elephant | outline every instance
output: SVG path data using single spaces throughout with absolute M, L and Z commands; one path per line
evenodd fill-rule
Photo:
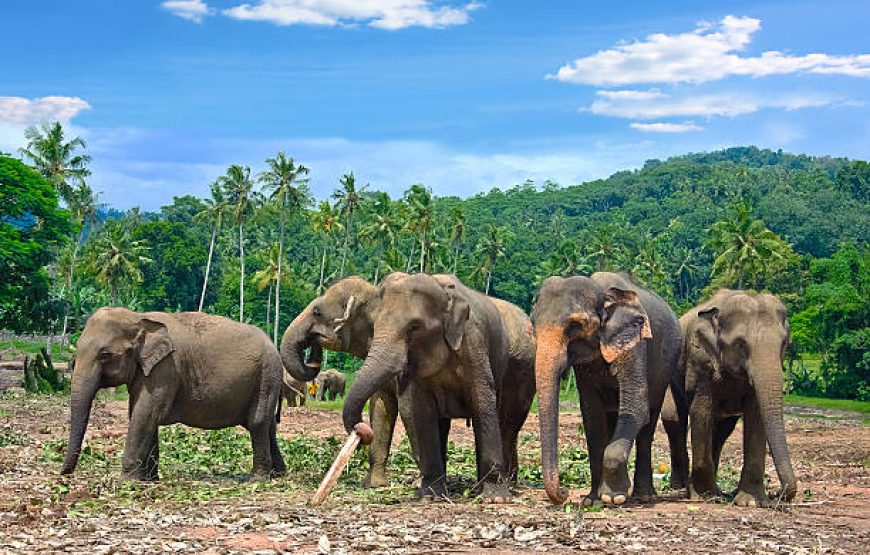
M 360 277 L 351 276 L 338 281 L 310 303 L 289 325 L 282 336 L 280 352 L 285 369 L 294 379 L 302 381 L 314 381 L 320 373 L 323 349 L 347 353 L 363 359 L 367 356 L 373 333 L 374 315 L 380 303 L 378 288 Z M 386 467 L 396 420 L 398 415 L 397 383 L 385 383 L 379 391 L 375 392 L 369 404 L 369 420 L 375 436 L 369 451 L 369 470 L 364 482 L 366 486 L 376 487 L 388 485 Z M 305 349 L 310 349 L 309 356 L 305 358 Z
M 328 400 L 333 401 L 345 395 L 346 381 L 345 375 L 341 372 L 333 368 L 331 368 L 320 373 L 316 379 L 317 387 L 316 393 L 319 400 Z
M 651 444 L 666 389 L 675 372 L 681 339 L 677 317 L 665 301 L 623 273 L 597 272 L 591 276 L 549 277 L 541 284 L 531 317 L 537 341 L 535 370 L 538 396 L 543 479 L 548 498 L 557 505 L 567 501 L 567 491 L 559 487 L 558 453 L 559 381 L 571 366 L 575 373 L 591 468 L 591 491 L 582 501 L 586 506 L 600 500 L 606 504 L 622 505 L 628 499 L 630 484 L 626 464 L 633 442 L 637 441 L 633 493 L 634 498 L 643 501 L 655 495 L 652 479 Z
M 98 389 L 126 384 L 129 394 L 129 423 L 122 463 L 124 477 L 148 481 L 158 480 L 159 443 L 158 426 L 177 423 L 204 429 L 217 429 L 240 425 L 249 430 L 253 448 L 253 475 L 258 478 L 284 474 L 286 468 L 276 441 L 276 412 L 282 385 L 283 370 L 279 354 L 265 333 L 255 327 L 221 317 L 199 313 L 134 312 L 124 308 L 100 308 L 88 320 L 77 345 L 77 363 L 72 376 L 69 443 L 62 470 L 63 475 L 72 473 L 77 465 L 94 397 Z
M 283 393 L 287 401 L 288 406 L 293 407 L 300 406 L 305 406 L 306 400 L 308 396 L 308 384 L 305 382 L 297 380 L 284 373 L 283 376 Z
M 691 430 L 692 458 L 689 493 L 693 498 L 721 495 L 716 480 L 722 446 L 734 429 L 739 417 L 743 417 L 743 450 L 744 462 L 734 503 L 739 506 L 768 506 L 770 502 L 763 482 L 766 451 L 769 446 L 781 485 L 780 498 L 790 502 L 798 490 L 789 454 L 783 418 L 783 379 L 782 364 L 790 337 L 786 308 L 776 296 L 722 288 L 709 300 L 686 313 L 680 320 L 684 340 L 678 370 L 685 380 Z
M 345 428 L 350 432 L 361 419 L 361 411 L 367 399 L 386 385 L 399 380 L 399 408 L 414 449 L 421 474 L 420 497 L 446 497 L 446 458 L 447 440 L 452 418 L 470 418 L 474 429 L 478 478 L 483 498 L 494 503 L 509 500 L 510 463 L 515 457 L 516 438 L 528 412 L 534 392 L 534 376 L 532 371 L 511 376 L 509 332 L 495 303 L 488 296 L 468 288 L 453 276 L 391 273 L 379 288 L 380 306 L 376 313 L 369 352 L 346 397 L 342 414 Z

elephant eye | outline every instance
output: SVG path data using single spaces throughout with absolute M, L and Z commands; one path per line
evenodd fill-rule
M 99 353 L 98 358 L 101 362 L 106 362 L 112 359 L 113 354 L 109 351 L 104 350 Z
M 576 335 L 582 331 L 584 327 L 580 323 L 575 321 L 570 321 L 567 325 L 565 329 L 565 335 L 569 337 Z

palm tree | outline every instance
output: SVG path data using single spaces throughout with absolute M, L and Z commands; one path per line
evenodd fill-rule
M 484 232 L 483 236 L 478 244 L 478 251 L 481 255 L 482 264 L 478 268 L 477 273 L 486 272 L 486 278 L 485 293 L 489 295 L 491 284 L 493 271 L 497 262 L 505 253 L 505 246 L 511 235 L 507 227 L 499 226 L 498 227 L 488 223 L 484 227 Z
M 99 193 L 95 193 L 86 183 L 81 183 L 73 192 L 68 202 L 68 207 L 73 220 L 79 227 L 78 236 L 73 245 L 69 267 L 67 288 L 68 300 L 71 304 L 74 284 L 74 272 L 78 253 L 84 242 L 86 231 L 92 232 L 96 222 L 96 214 L 101 205 L 98 201 Z M 69 315 L 69 308 L 67 307 L 63 323 L 62 337 L 66 337 Z
M 456 275 L 458 266 L 459 254 L 461 248 L 465 233 L 466 218 L 462 204 L 458 204 L 452 209 L 451 216 L 450 241 L 452 246 L 453 256 L 452 273 Z
M 76 150 L 86 148 L 86 142 L 77 136 L 65 142 L 64 130 L 59 122 L 50 123 L 46 122 L 39 128 L 32 126 L 25 129 L 26 146 L 19 150 L 21 154 L 29 159 L 35 168 L 47 179 L 52 183 L 60 196 L 69 206 L 75 195 L 75 184 L 81 186 L 85 185 L 85 178 L 90 175 L 90 171 L 87 167 L 91 160 L 91 156 L 84 154 L 76 154 Z
M 210 221 L 212 226 L 209 250 L 202 289 L 198 308 L 198 312 L 202 312 L 209 279 L 215 244 L 217 235 L 222 225 L 223 217 L 224 213 L 227 208 L 227 200 L 218 182 L 214 182 L 210 187 L 211 193 L 211 198 L 202 200 L 205 206 L 200 212 L 196 214 L 195 218 L 199 220 Z
M 273 286 L 277 289 L 277 284 L 281 278 L 280 273 L 280 245 L 274 242 L 269 248 L 266 254 L 266 263 L 263 269 L 253 274 L 252 279 L 257 288 L 258 292 L 262 292 L 268 286 L 269 292 L 266 307 L 266 326 L 268 330 L 270 323 L 270 312 Z
M 388 194 L 380 191 L 375 198 L 372 209 L 373 218 L 369 224 L 360 230 L 360 236 L 379 246 L 373 283 L 377 284 L 379 280 L 382 261 L 385 250 L 393 245 L 401 225 L 396 211 Z
M 316 232 L 323 236 L 323 249 L 320 266 L 319 281 L 317 289 L 317 294 L 322 293 L 324 284 L 327 252 L 329 247 L 333 233 L 341 228 L 340 215 L 337 209 L 326 200 L 320 202 L 318 211 L 314 212 L 311 217 L 312 224 Z
M 573 239 L 566 239 L 550 257 L 541 264 L 540 269 L 540 273 L 537 277 L 538 283 L 551 276 L 563 276 L 584 275 L 590 273 L 591 267 L 581 253 L 579 246 Z
M 344 277 L 349 246 L 349 239 L 352 232 L 353 218 L 354 212 L 359 206 L 361 201 L 360 194 L 365 190 L 366 186 L 357 189 L 353 172 L 343 175 L 340 179 L 341 188 L 333 193 L 332 198 L 337 199 L 337 207 L 346 218 L 344 242 L 340 272 L 340 277 Z
M 774 260 L 782 260 L 790 249 L 789 245 L 764 225 L 764 221 L 752 219 L 749 205 L 741 201 L 734 206 L 734 213 L 727 219 L 715 223 L 707 230 L 710 238 L 704 247 L 713 253 L 714 259 L 711 275 L 720 278 L 724 284 L 736 284 L 738 289 L 743 289 L 746 278 L 753 278 L 765 272 Z
M 244 237 L 244 222 L 252 210 L 255 197 L 253 190 L 253 182 L 250 176 L 250 167 L 234 164 L 229 167 L 226 174 L 220 177 L 219 181 L 228 196 L 229 202 L 233 209 L 235 221 L 239 231 L 240 280 L 239 293 L 239 321 L 244 322 L 244 294 L 245 272 Z
M 143 240 L 133 240 L 128 227 L 122 220 L 104 227 L 102 232 L 94 241 L 90 264 L 98 282 L 110 289 L 111 305 L 117 305 L 118 293 L 122 285 L 129 282 L 142 282 L 141 264 L 152 262 L 145 255 L 149 249 Z
M 286 212 L 290 210 L 295 211 L 308 204 L 308 196 L 307 179 L 302 177 L 309 175 L 309 169 L 302 165 L 296 165 L 292 158 L 287 158 L 283 152 L 279 152 L 275 158 L 266 159 L 268 170 L 261 172 L 258 178 L 275 204 L 279 212 L 279 240 L 277 258 L 277 269 L 275 299 L 273 342 L 277 345 L 280 319 L 280 289 L 284 248 L 285 222 Z
M 405 198 L 408 205 L 408 222 L 407 227 L 414 234 L 419 235 L 420 247 L 420 256 L 419 273 L 424 271 L 430 232 L 432 227 L 432 220 L 434 213 L 434 205 L 432 197 L 431 190 L 420 184 L 414 184 L 405 194 Z

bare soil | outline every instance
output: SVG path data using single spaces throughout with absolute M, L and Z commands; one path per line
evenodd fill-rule
M 112 476 L 59 476 L 59 463 L 44 460 L 44 445 L 66 439 L 69 414 L 67 397 L 34 397 L 6 394 L 0 398 L 0 433 L 7 438 L 0 450 L 0 553 L 59 552 L 98 553 L 186 552 L 197 553 L 505 553 L 591 551 L 607 553 L 870 553 L 870 428 L 853 414 L 798 408 L 787 417 L 788 439 L 801 493 L 795 503 L 772 509 L 742 509 L 725 502 L 697 502 L 684 499 L 682 492 L 663 492 L 654 503 L 583 511 L 575 505 L 554 508 L 540 489 L 521 485 L 513 502 L 497 507 L 458 495 L 445 502 L 418 502 L 410 495 L 400 498 L 339 491 L 317 510 L 306 505 L 314 487 L 257 492 L 241 497 L 178 500 L 156 496 L 125 497 L 118 465 L 111 467 Z M 279 432 L 284 438 L 303 433 L 320 438 L 344 435 L 338 411 L 285 407 Z M 128 411 L 125 401 L 105 400 L 95 403 L 86 441 L 122 449 Z M 584 446 L 578 412 L 569 410 L 560 419 L 562 442 Z M 722 468 L 741 468 L 740 426 L 725 447 Z M 533 464 L 537 459 L 537 417 L 532 414 L 524 431 L 534 436 L 524 447 L 522 460 Z M 470 444 L 474 436 L 462 421 L 455 421 L 450 438 L 458 444 Z M 667 441 L 660 427 L 653 464 L 668 464 Z M 769 492 L 777 488 L 775 469 L 768 458 Z M 572 500 L 579 500 L 584 490 L 572 490 Z M 211 482 L 220 488 L 222 477 Z

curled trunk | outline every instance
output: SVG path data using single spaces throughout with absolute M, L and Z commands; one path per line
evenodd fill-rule
M 376 343 L 372 347 L 363 365 L 357 374 L 343 405 L 343 422 L 346 429 L 349 433 L 356 424 L 362 421 L 362 410 L 367 400 L 404 369 L 407 362 L 405 345 L 389 345 L 382 343 Z
M 281 342 L 280 353 L 284 367 L 289 374 L 297 380 L 304 382 L 315 380 L 321 369 L 322 349 L 319 345 L 312 344 L 308 364 L 304 359 L 305 348 L 309 346 L 310 340 L 306 337 L 307 332 L 301 323 L 294 321 L 286 330 Z
M 561 339 L 562 329 L 540 330 L 538 336 L 535 367 L 536 383 L 539 407 L 539 420 L 543 478 L 546 492 L 552 503 L 561 504 L 567 500 L 568 492 L 559 486 L 559 402 L 559 391 L 560 377 L 566 364 L 566 348 Z
M 69 441 L 61 474 L 70 474 L 75 470 L 79 457 L 84 437 L 89 420 L 90 412 L 94 398 L 99 387 L 99 376 L 80 376 L 74 378 L 71 388 L 71 411 Z
M 793 499 L 797 491 L 797 484 L 794 474 L 786 441 L 786 435 L 783 418 L 782 387 L 782 376 L 781 363 L 777 362 L 764 366 L 773 368 L 756 374 L 761 376 L 753 381 L 757 400 L 768 443 L 781 485 L 783 498 L 788 501 Z

